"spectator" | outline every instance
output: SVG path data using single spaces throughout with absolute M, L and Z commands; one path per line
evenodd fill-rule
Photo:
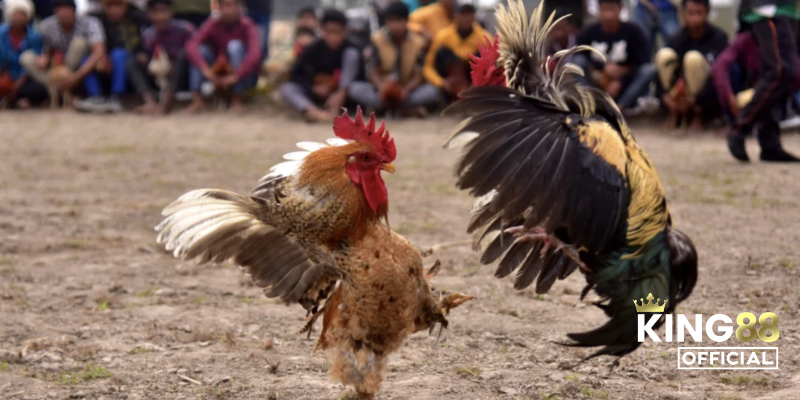
M 655 49 L 657 35 L 660 34 L 665 43 L 678 32 L 680 28 L 680 23 L 678 15 L 678 6 L 682 0 L 638 0 L 634 10 L 633 20 L 642 28 L 646 35 L 650 50 Z
M 760 50 L 760 75 L 755 87 L 753 98 L 738 114 L 736 125 L 728 135 L 728 146 L 731 153 L 737 160 L 749 162 L 745 147 L 745 137 L 756 127 L 758 134 L 758 138 L 761 149 L 760 159 L 764 161 L 787 162 L 799 162 L 800 160 L 784 150 L 781 143 L 779 122 L 785 105 L 789 97 L 796 78 L 798 64 L 793 27 L 797 12 L 796 0 L 743 0 L 741 8 L 744 21 L 748 23 Z
M 420 8 L 413 12 L 409 18 L 409 28 L 411 31 L 421 33 L 430 40 L 434 39 L 439 32 L 452 24 L 457 4 L 457 0 L 438 0 L 436 2 Z
M 546 50 L 548 55 L 553 55 L 559 51 L 574 47 L 577 43 L 577 37 L 578 31 L 576 27 L 574 17 L 571 16 L 562 20 L 554 26 L 548 36 Z M 557 19 L 567 14 L 560 10 L 556 10 Z
M 48 95 L 47 90 L 42 84 L 28 77 L 20 62 L 20 55 L 27 51 L 31 51 L 35 55 L 42 54 L 43 40 L 40 34 L 32 28 L 31 22 L 34 15 L 34 6 L 30 0 L 4 0 L 4 15 L 7 22 L 0 26 L 0 74 L 7 73 L 14 82 L 14 96 L 11 100 L 16 102 L 18 108 L 28 108 L 32 103 L 36 103 L 46 99 Z
M 197 27 L 201 27 L 209 17 L 211 12 L 210 0 L 175 0 L 174 9 L 176 19 L 185 20 Z
M 94 70 L 105 56 L 105 35 L 101 24 L 96 18 L 87 16 L 76 16 L 76 6 L 74 0 L 52 0 L 54 15 L 42 21 L 40 28 L 44 41 L 44 47 L 49 52 L 39 55 L 33 50 L 25 51 L 20 57 L 20 62 L 31 77 L 46 86 L 48 85 L 47 70 L 51 60 L 51 56 L 55 53 L 63 55 L 65 64 L 73 72 L 63 85 L 61 90 L 72 90 Z M 89 92 L 90 96 L 102 94 Z M 87 86 L 87 91 L 92 88 Z
M 258 29 L 251 19 L 242 14 L 239 0 L 220 0 L 220 17 L 208 20 L 186 44 L 186 53 L 189 60 L 194 67 L 190 72 L 190 85 L 193 92 L 193 99 L 186 111 L 192 113 L 204 109 L 204 100 L 201 92 L 201 88 L 204 78 L 210 82 L 218 89 L 233 89 L 233 97 L 231 102 L 230 111 L 235 113 L 242 110 L 242 93 L 256 85 L 258 72 L 260 67 L 262 45 Z M 226 64 L 233 72 L 224 76 L 218 76 L 212 68 L 213 64 L 221 65 Z
M 304 7 L 297 12 L 296 19 L 296 27 L 306 27 L 311 29 L 315 32 L 319 32 L 319 21 L 317 17 L 316 10 L 312 7 Z
M 428 51 L 423 69 L 423 73 L 428 82 L 441 89 L 448 95 L 453 98 L 462 90 L 467 88 L 470 84 L 469 71 L 469 54 L 478 54 L 478 45 L 486 42 L 491 37 L 475 20 L 476 8 L 469 4 L 460 5 L 455 15 L 455 22 L 438 33 L 434 39 Z
M 194 32 L 194 28 L 188 21 L 173 19 L 172 0 L 149 0 L 147 6 L 148 18 L 152 26 L 146 29 L 143 34 L 143 46 L 144 50 L 143 59 L 138 60 L 143 64 L 149 63 L 158 63 L 159 57 L 166 57 L 169 73 L 165 76 L 153 76 L 153 78 L 165 78 L 166 88 L 162 87 L 160 103 L 155 103 L 155 95 L 147 77 L 143 74 L 136 74 L 131 77 L 144 101 L 144 105 L 138 108 L 137 112 L 148 114 L 152 113 L 165 114 L 171 111 L 176 93 L 186 80 L 188 69 L 188 62 L 185 54 L 184 47 Z M 155 66 L 147 68 L 150 74 L 166 72 L 157 70 Z
M 728 42 L 726 33 L 708 22 L 709 0 L 683 0 L 682 9 L 685 26 L 667 42 L 667 46 L 657 52 L 655 61 L 661 86 L 664 91 L 662 101 L 674 116 L 690 114 L 694 115 L 695 128 L 703 130 L 702 119 L 707 119 L 717 116 L 721 110 L 714 89 L 714 83 L 709 78 L 714 60 L 727 46 Z
M 266 62 L 266 71 L 269 83 L 271 87 L 276 87 L 284 83 L 288 80 L 295 63 L 306 47 L 312 43 L 316 38 L 316 31 L 306 26 L 298 26 L 295 31 L 294 38 L 289 47 L 285 47 L 278 51 Z
M 323 37 L 314 42 L 305 49 L 298 60 L 291 74 L 290 80 L 281 87 L 281 93 L 285 101 L 302 114 L 310 122 L 328 122 L 339 112 L 346 99 L 346 89 L 359 75 L 361 62 L 360 51 L 345 38 L 347 19 L 341 11 L 329 10 L 324 13 L 322 20 Z
M 128 76 L 140 76 L 144 74 L 142 65 L 136 58 L 143 50 L 142 45 L 141 32 L 149 22 L 143 12 L 129 5 L 127 0 L 103 0 L 100 18 L 106 39 L 106 49 L 108 56 L 100 65 L 100 71 L 111 73 L 111 94 L 108 99 L 102 97 L 103 89 L 96 72 L 86 76 L 85 83 L 90 97 L 75 104 L 77 110 L 87 112 L 122 112 L 122 106 L 120 97 L 127 92 Z M 145 88 L 136 88 L 141 92 Z
M 248 16 L 258 25 L 261 31 L 262 55 L 262 61 L 267 60 L 269 53 L 269 39 L 270 29 L 271 11 L 272 7 L 271 0 L 246 0 L 246 4 L 248 12 Z
M 408 8 L 403 2 L 395 1 L 388 6 L 385 12 L 386 26 L 371 36 L 371 46 L 368 51 L 370 58 L 367 63 L 367 76 L 369 82 L 358 81 L 351 83 L 348 89 L 349 95 L 353 100 L 369 108 L 385 110 L 392 106 L 400 106 L 402 111 L 422 117 L 427 116 L 427 108 L 434 106 L 439 102 L 439 93 L 435 86 L 423 82 L 422 63 L 425 56 L 426 41 L 421 35 L 408 31 L 407 26 L 409 13 Z
M 650 62 L 650 52 L 641 30 L 637 25 L 620 21 L 621 0 L 599 0 L 599 23 L 587 27 L 579 35 L 577 41 L 579 45 L 589 45 L 605 56 L 605 60 L 595 52 L 576 54 L 572 61 L 586 72 L 584 77 L 579 77 L 585 84 L 598 86 L 616 100 L 621 110 L 632 110 L 637 104 L 637 100 L 647 94 L 651 83 L 655 75 L 655 69 Z

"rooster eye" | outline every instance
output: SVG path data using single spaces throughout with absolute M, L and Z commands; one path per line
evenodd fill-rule
M 369 161 L 369 157 L 370 158 L 368 154 L 364 154 L 362 157 L 363 160 L 365 161 Z

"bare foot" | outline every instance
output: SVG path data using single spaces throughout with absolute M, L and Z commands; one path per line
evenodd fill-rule
M 31 103 L 29 99 L 23 98 L 24 99 L 19 99 L 16 103 L 16 107 L 21 110 L 26 110 L 30 108 L 31 108 Z
M 197 114 L 205 109 L 205 102 L 201 99 L 195 98 L 185 109 L 180 112 L 183 114 Z
M 333 119 L 332 114 L 317 108 L 308 108 L 303 115 L 306 120 L 310 122 L 327 122 Z
M 231 114 L 238 115 L 242 114 L 244 110 L 242 101 L 239 97 L 234 97 L 231 101 L 231 102 L 228 109 L 228 113 Z
M 417 107 L 410 110 L 410 114 L 415 117 L 418 118 L 422 119 L 427 118 L 428 114 L 428 112 L 426 108 L 421 106 Z
M 147 115 L 148 114 L 152 114 L 157 113 L 159 108 L 157 104 L 153 102 L 146 102 L 146 103 L 134 109 L 134 113 Z

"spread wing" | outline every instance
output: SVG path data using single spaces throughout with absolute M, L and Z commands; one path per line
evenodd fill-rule
M 474 205 L 468 232 L 477 232 L 477 241 L 496 235 L 485 248 L 481 261 L 488 264 L 504 256 L 495 275 L 501 278 L 518 268 L 516 284 L 517 289 L 527 287 L 538 275 L 537 292 L 546 292 L 557 278 L 564 279 L 576 266 L 560 253 L 552 253 L 543 260 L 539 256 L 540 244 L 528 242 L 515 244 L 513 235 L 504 231 L 507 227 L 523 225 L 527 228 L 540 227 L 588 253 L 596 253 L 616 244 L 625 244 L 627 212 L 630 196 L 627 174 L 626 139 L 604 120 L 587 118 L 555 106 L 549 101 L 527 96 L 513 89 L 493 86 L 473 88 L 461 93 L 462 99 L 445 110 L 445 114 L 468 116 L 455 130 L 448 143 L 469 141 L 457 167 L 458 187 L 479 198 Z
M 174 256 L 186 260 L 196 259 L 199 264 L 230 261 L 244 269 L 252 278 L 256 286 L 263 288 L 266 295 L 271 298 L 278 297 L 287 303 L 300 303 L 307 309 L 312 310 L 326 299 L 338 279 L 335 263 L 330 254 L 315 246 L 297 241 L 284 233 L 267 200 L 214 189 L 201 189 L 186 193 L 163 210 L 164 219 L 156 228 L 158 233 L 157 241 L 166 245 L 166 249 L 173 252 Z

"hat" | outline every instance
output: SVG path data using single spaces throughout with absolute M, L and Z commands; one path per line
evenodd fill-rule
M 13 15 L 17 12 L 21 12 L 25 14 L 30 21 L 33 18 L 35 10 L 33 3 L 29 0 L 4 0 L 4 12 L 5 20 L 9 21 Z

